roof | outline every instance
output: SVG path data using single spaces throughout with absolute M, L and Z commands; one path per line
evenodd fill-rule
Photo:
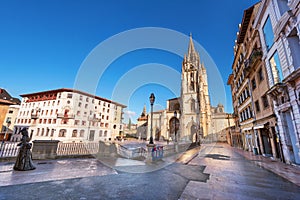
M 19 104 L 22 102 L 17 98 L 15 98 L 10 95 L 5 89 L 1 88 L 0 89 L 0 97 L 1 103 L 9 105 L 14 105 Z
M 254 6 L 251 6 L 251 7 L 245 10 L 244 12 L 243 19 L 241 25 L 240 32 L 239 30 L 239 35 L 237 39 L 237 43 L 239 44 L 243 43 L 248 27 L 251 17 L 251 16 L 253 12 Z
M 178 97 L 170 99 L 166 100 L 169 101 L 178 100 L 179 102 L 180 98 L 181 97 Z
M 61 89 L 56 89 L 52 90 L 44 91 L 33 93 L 23 94 L 19 96 L 23 97 L 27 97 L 49 93 L 67 92 L 69 92 L 81 94 L 87 96 L 103 101 L 110 103 L 113 103 L 124 108 L 128 107 L 124 105 L 114 101 L 98 96 L 93 95 L 86 92 L 81 91 L 79 90 L 67 88 L 59 88 Z

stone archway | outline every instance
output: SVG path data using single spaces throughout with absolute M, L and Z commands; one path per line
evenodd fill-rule
M 191 140 L 193 143 L 197 142 L 198 138 L 197 131 L 197 126 L 193 124 L 190 128 L 190 134 L 191 132 L 190 136 L 191 134 Z

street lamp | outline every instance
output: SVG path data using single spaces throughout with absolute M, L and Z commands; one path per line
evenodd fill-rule
M 175 116 L 174 120 L 175 124 L 174 122 L 175 128 L 175 142 L 177 142 L 177 127 L 176 127 L 177 113 L 175 109 L 174 114 L 174 118 Z
M 153 121 L 153 105 L 155 101 L 155 98 L 154 93 L 151 93 L 150 97 L 149 97 L 151 108 L 151 120 L 150 135 L 150 139 L 149 144 L 153 144 L 153 127 L 152 129 Z

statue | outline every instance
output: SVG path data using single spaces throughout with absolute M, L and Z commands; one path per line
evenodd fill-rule
M 21 132 L 22 136 L 21 142 L 17 145 L 21 147 L 20 148 L 18 154 L 17 159 L 14 166 L 14 170 L 22 171 L 33 170 L 35 169 L 35 166 L 33 164 L 31 150 L 32 144 L 28 142 L 32 139 L 28 136 L 28 132 L 26 128 L 22 128 Z

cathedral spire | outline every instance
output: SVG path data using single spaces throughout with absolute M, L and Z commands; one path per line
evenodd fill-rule
M 195 49 L 192 37 L 192 35 L 190 32 L 190 37 L 189 44 L 188 48 L 187 61 L 192 62 L 196 63 L 195 64 L 199 62 L 199 55 Z
M 141 115 L 142 116 L 146 116 L 147 112 L 146 109 L 146 105 L 144 103 L 143 111 Z

